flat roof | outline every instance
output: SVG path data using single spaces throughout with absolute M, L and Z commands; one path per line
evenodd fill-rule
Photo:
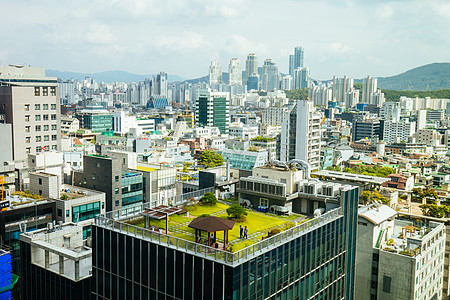
M 389 178 L 380 177 L 358 174 L 342 172 L 325 170 L 321 170 L 319 171 L 313 172 L 312 175 L 314 175 L 334 178 L 338 179 L 351 181 L 358 182 L 363 182 L 377 184 L 381 184 L 390 180 Z
M 376 225 L 377 225 L 397 215 L 397 211 L 393 209 L 386 205 L 379 205 L 379 206 L 372 204 L 358 209 L 358 215 L 366 219 Z

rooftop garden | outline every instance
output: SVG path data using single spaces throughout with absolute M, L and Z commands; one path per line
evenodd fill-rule
M 184 239 L 193 242 L 195 239 L 195 230 L 187 226 L 195 219 L 208 216 L 214 216 L 225 219 L 230 219 L 235 221 L 233 229 L 228 232 L 229 242 L 228 251 L 234 252 L 258 242 L 270 236 L 274 235 L 292 227 L 304 221 L 304 216 L 293 214 L 289 216 L 280 216 L 248 210 L 237 204 L 231 206 L 214 200 L 210 202 L 203 202 L 192 203 L 183 207 L 183 213 L 169 216 L 169 235 Z M 165 230 L 166 223 L 165 219 L 158 220 L 154 219 L 149 219 L 149 223 L 146 227 L 151 228 Z M 126 222 L 130 224 L 141 227 L 145 227 L 144 217 L 140 217 Z M 248 228 L 248 238 L 244 239 L 240 238 L 240 226 Z M 236 205 L 243 209 L 244 214 L 236 216 L 230 207 L 236 208 Z M 223 232 L 217 232 L 217 243 L 223 243 Z M 202 243 L 207 240 L 207 235 L 204 231 Z
M 252 138 L 252 141 L 269 142 L 272 141 L 276 140 L 275 139 L 271 137 L 266 137 L 258 136 L 254 138 Z

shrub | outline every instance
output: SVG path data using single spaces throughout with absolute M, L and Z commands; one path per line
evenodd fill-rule
M 268 236 L 270 237 L 275 235 L 281 232 L 282 230 L 278 228 L 275 228 L 273 229 L 268 232 Z
M 217 203 L 217 199 L 215 195 L 214 194 L 210 192 L 206 192 L 202 198 L 201 197 L 200 202 L 204 205 L 215 205 Z
M 64 194 L 59 198 L 62 200 L 67 200 L 69 197 L 65 194 Z
M 248 214 L 245 209 L 241 205 L 237 204 L 234 204 L 231 206 L 226 210 L 228 215 L 229 219 L 233 219 L 239 222 L 242 222 L 242 219 L 246 220 L 245 216 Z
M 209 214 L 203 214 L 199 216 L 197 217 L 199 218 L 208 217 L 211 215 Z

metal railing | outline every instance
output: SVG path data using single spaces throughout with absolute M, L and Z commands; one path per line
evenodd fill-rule
M 169 235 L 153 231 L 148 229 L 125 223 L 112 217 L 115 213 L 113 212 L 95 216 L 95 225 L 101 227 L 124 233 L 148 240 L 158 244 L 162 244 L 168 247 L 172 248 L 203 257 L 233 266 L 255 257 L 273 248 L 290 241 L 336 219 L 338 217 L 343 215 L 342 208 L 339 207 L 320 216 L 307 221 L 273 236 L 246 247 L 236 252 L 231 252 L 211 247 Z M 120 214 L 120 218 L 139 216 L 139 212 L 130 208 Z

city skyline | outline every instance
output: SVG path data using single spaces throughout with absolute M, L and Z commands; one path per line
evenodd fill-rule
M 215 1 L 184 1 L 161 3 L 157 6 L 141 1 L 74 3 L 63 6 L 38 3 L 19 4 L 7 1 L 2 5 L 8 13 L 0 22 L 5 28 L 13 24 L 17 15 L 21 15 L 23 22 L 12 30 L 0 32 L 0 37 L 4 42 L 0 52 L 0 64 L 27 64 L 65 71 L 92 73 L 113 70 L 122 70 L 138 74 L 156 73 L 162 71 L 188 78 L 196 78 L 206 75 L 211 60 L 220 60 L 224 66 L 235 56 L 243 63 L 249 53 L 255 53 L 261 66 L 264 59 L 273 59 L 282 73 L 288 73 L 289 55 L 297 45 L 303 47 L 305 52 L 304 65 L 310 68 L 312 78 L 328 80 L 334 75 L 362 78 L 370 74 L 376 77 L 395 75 L 412 68 L 434 62 L 449 61 L 448 48 L 450 43 L 446 38 L 450 29 L 450 5 L 441 1 L 409 1 L 407 7 L 404 1 L 385 1 L 375 4 L 364 1 L 349 1 L 337 4 L 328 1 L 308 2 L 281 1 L 274 6 L 268 1 L 257 2 L 233 0 L 226 3 Z

